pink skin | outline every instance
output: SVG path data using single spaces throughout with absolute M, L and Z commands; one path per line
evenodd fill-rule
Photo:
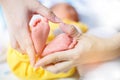
M 62 23 L 61 22 L 60 27 L 64 33 L 65 32 L 68 36 L 73 36 L 71 35 L 75 32 L 71 29 L 73 28 L 70 28 L 71 26 L 74 27 L 73 25 L 69 25 Z M 73 37 L 72 42 L 69 46 L 68 48 L 70 49 L 74 47 L 77 42 L 76 38 L 74 38 Z
M 63 33 L 59 35 L 46 46 L 44 50 L 42 55 L 44 56 L 49 54 L 55 52 L 66 50 L 67 50 L 69 46 L 72 42 L 72 38 L 70 38 L 67 34 Z
M 32 32 L 31 30 L 32 34 L 32 38 L 35 48 L 36 52 L 40 54 L 41 54 L 46 44 L 46 42 L 50 29 L 50 27 L 49 27 L 47 19 L 43 18 L 44 19 L 37 19 L 33 22 L 32 27 Z
M 47 40 L 50 29 L 49 24 L 48 26 L 48 21 L 45 19 L 38 19 L 34 21 L 32 27 L 32 31 L 31 29 L 32 33 L 32 37 L 35 48 L 37 52 L 38 53 L 42 55 L 43 56 L 45 56 L 52 53 L 65 50 L 69 49 L 74 47 L 76 43 L 76 41 L 70 37 L 65 33 L 63 33 L 59 35 L 53 40 L 49 43 L 47 44 L 46 45 L 46 40 Z

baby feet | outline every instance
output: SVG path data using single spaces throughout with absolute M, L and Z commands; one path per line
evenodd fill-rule
M 49 54 L 55 52 L 66 50 L 67 50 L 69 46 L 72 42 L 72 38 L 70 38 L 67 34 L 63 33 L 59 35 L 49 43 L 48 44 L 45 48 L 42 55 L 44 56 Z
M 31 32 L 32 34 L 32 38 L 35 48 L 36 52 L 40 54 L 41 54 L 46 44 L 46 42 L 50 29 L 50 27 L 49 27 L 47 19 L 43 18 L 42 19 L 38 18 L 40 19 L 36 19 L 33 23 L 31 27 L 32 28 Z
M 67 50 L 72 48 L 76 45 L 77 41 L 77 40 L 69 36 L 68 32 L 71 32 L 72 33 L 70 29 L 65 29 L 66 26 L 67 28 L 73 26 L 71 25 L 59 25 L 63 27 L 61 28 L 65 33 L 60 34 L 57 36 L 56 37 L 56 38 L 49 43 L 45 48 L 42 55 L 44 56 L 55 52 Z M 63 29 L 64 26 L 64 31 Z
M 50 29 L 47 19 L 43 18 L 42 19 L 38 18 L 40 19 L 36 19 L 33 23 L 31 27 L 32 30 L 31 31 L 32 38 L 35 48 L 36 52 L 42 55 L 43 56 L 45 56 L 52 53 L 60 51 L 63 51 L 74 47 L 77 42 L 76 40 L 71 37 L 67 34 L 69 31 L 69 29 L 62 30 L 67 33 L 64 33 L 60 34 L 49 43 L 46 45 L 46 43 Z M 63 27 L 68 27 L 71 25 L 60 25 Z

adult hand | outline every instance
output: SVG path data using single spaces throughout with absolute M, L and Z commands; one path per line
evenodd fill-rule
M 29 22 L 31 18 L 34 14 L 39 14 L 45 17 L 51 21 L 54 22 L 59 22 L 60 20 L 54 15 L 52 11 L 45 7 L 41 4 L 37 1 L 39 0 L 0 0 L 0 2 L 2 6 L 5 16 L 7 24 L 9 31 L 11 41 L 12 45 L 12 47 L 23 53 L 27 53 L 29 56 L 31 64 L 34 65 L 35 61 L 35 52 L 33 42 L 31 38 L 30 30 L 29 26 Z
M 114 36 L 115 37 L 105 39 L 94 36 L 93 35 L 83 34 L 80 36 L 80 35 L 74 27 L 69 26 L 69 29 L 66 29 L 66 31 L 70 31 L 71 35 L 71 37 L 76 38 L 78 42 L 74 49 L 58 52 L 56 52 L 47 56 L 44 57 L 37 62 L 35 66 L 37 68 L 41 66 L 45 69 L 49 71 L 54 73 L 65 72 L 72 68 L 73 67 L 77 66 L 77 67 L 87 64 L 100 62 L 110 60 L 120 56 L 120 44 L 119 46 L 120 38 L 120 34 L 119 37 L 119 39 L 117 39 L 118 37 Z

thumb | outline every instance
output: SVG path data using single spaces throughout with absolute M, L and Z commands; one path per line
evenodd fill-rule
M 26 49 L 28 50 L 27 51 L 30 61 L 31 65 L 34 66 L 35 62 L 35 53 L 34 55 L 35 52 L 33 48 L 34 47 L 30 47 Z
M 70 36 L 70 37 L 75 38 L 79 38 L 82 33 L 82 32 L 79 31 L 78 28 L 77 28 L 73 25 L 66 24 L 64 23 L 60 23 L 60 27 L 63 31 L 64 32 Z
M 61 20 L 49 9 L 43 5 L 38 1 L 37 1 L 36 5 L 34 5 L 32 6 L 36 9 L 33 9 L 35 13 L 36 12 L 37 14 L 41 14 L 40 15 L 45 17 L 51 21 L 54 22 L 61 22 Z M 35 8 L 35 6 L 36 6 L 36 7 Z

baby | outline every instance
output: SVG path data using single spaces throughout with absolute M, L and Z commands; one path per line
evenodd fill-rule
M 79 17 L 77 12 L 74 7 L 69 4 L 65 3 L 60 3 L 53 5 L 51 8 L 51 9 L 55 14 L 57 16 L 62 19 L 67 19 L 77 22 L 79 22 Z
M 67 18 L 66 19 L 62 21 L 64 22 L 60 24 L 48 22 L 48 20 L 44 18 L 38 18 L 34 20 L 30 26 L 31 26 L 31 34 L 36 51 L 40 54 L 40 55 L 36 57 L 36 61 L 40 58 L 45 56 L 54 52 L 70 49 L 74 47 L 77 42 L 76 40 L 69 36 L 69 30 L 68 33 L 66 29 L 71 26 L 67 24 L 73 24 L 72 25 L 73 26 L 77 28 L 74 28 L 81 32 L 85 32 L 87 31 L 87 27 L 83 24 L 75 21 L 77 21 L 77 19 L 72 19 L 73 15 L 71 15 L 71 18 L 63 17 L 65 18 L 61 17 L 61 19 Z M 28 55 L 24 54 L 24 55 L 15 50 L 11 48 L 10 48 L 8 52 L 7 60 L 12 72 L 19 78 L 23 80 L 51 80 L 59 78 L 63 78 L 68 77 L 74 74 L 75 70 L 75 68 L 73 68 L 69 71 L 65 73 L 62 73 L 54 74 L 47 71 L 42 68 L 41 67 L 36 70 L 30 65 L 30 63 Z M 56 31 L 61 31 L 58 33 L 56 33 Z M 64 9 L 65 11 L 68 9 Z M 62 13 L 60 14 L 65 14 L 63 13 Z M 53 7 L 52 9 L 54 9 Z M 73 7 L 72 9 L 74 9 Z M 66 24 L 64 24 L 65 22 Z

